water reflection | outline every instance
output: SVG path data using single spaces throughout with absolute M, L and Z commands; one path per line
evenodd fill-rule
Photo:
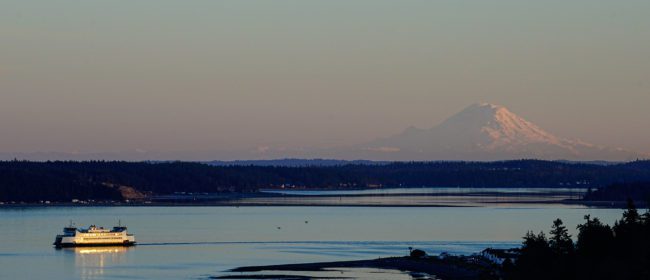
M 76 273 L 80 279 L 96 279 L 103 276 L 107 267 L 118 264 L 125 263 L 127 258 L 127 252 L 132 248 L 128 247 L 119 247 L 88 247 L 66 248 L 61 249 L 67 258 L 71 258 L 74 259 L 74 268 Z

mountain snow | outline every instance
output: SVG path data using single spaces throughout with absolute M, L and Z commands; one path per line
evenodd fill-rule
M 354 155 L 371 159 L 394 160 L 504 160 L 509 159 L 532 158 L 555 160 L 563 159 L 568 160 L 630 160 L 635 159 L 643 155 L 621 149 L 598 146 L 578 140 L 574 140 L 558 137 L 521 117 L 502 106 L 486 103 L 472 105 L 447 119 L 440 124 L 430 129 L 422 129 L 410 127 L 398 135 L 381 139 L 356 147 L 359 151 Z

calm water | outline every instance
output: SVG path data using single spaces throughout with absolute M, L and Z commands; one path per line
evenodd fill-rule
M 41 208 L 0 208 L 0 231 L 2 235 L 0 246 L 0 279 L 202 279 L 223 274 L 224 270 L 240 266 L 302 262 L 347 260 L 406 254 L 409 246 L 422 248 L 433 254 L 444 252 L 467 254 L 479 251 L 486 247 L 508 247 L 518 245 L 526 230 L 548 230 L 554 218 L 561 217 L 573 230 L 585 214 L 592 214 L 611 224 L 620 217 L 622 210 L 576 208 L 524 207 L 519 204 L 517 208 L 499 207 L 290 207 L 98 207 L 76 208 L 59 207 Z M 116 224 L 119 218 L 134 233 L 140 245 L 132 248 L 90 248 L 55 250 L 51 245 L 55 236 L 72 219 L 79 225 L 95 224 L 109 226 Z

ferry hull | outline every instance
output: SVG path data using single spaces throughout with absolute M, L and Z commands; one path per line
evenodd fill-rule
M 83 247 L 114 247 L 119 246 L 126 247 L 135 246 L 137 242 L 125 241 L 124 242 L 118 243 L 109 243 L 105 242 L 99 243 L 56 243 L 56 241 L 53 245 L 57 248 L 62 248 Z

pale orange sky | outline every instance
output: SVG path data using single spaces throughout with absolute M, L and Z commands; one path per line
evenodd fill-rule
M 237 151 L 263 146 L 285 147 L 290 149 L 351 145 L 394 134 L 410 125 L 428 129 L 473 102 L 499 103 L 555 134 L 599 144 L 650 152 L 650 2 L 644 1 L 330 1 L 34 1 L 0 0 L 0 154 L 47 152 L 72 153 L 118 153 L 139 157 L 137 151 L 169 152 L 179 159 L 199 159 L 204 151 L 232 151 L 228 156 L 238 158 Z

